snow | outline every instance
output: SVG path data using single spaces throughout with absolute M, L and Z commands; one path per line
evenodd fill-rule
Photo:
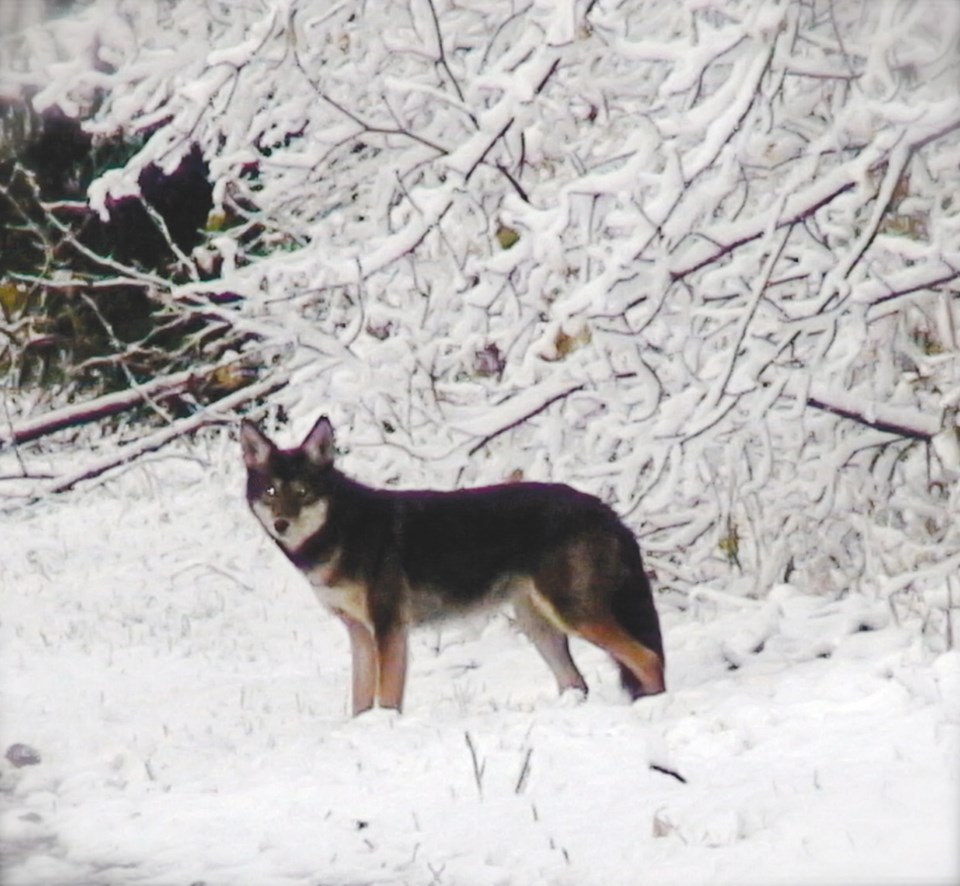
M 960 526 L 956 269 L 959 265 L 957 42 L 960 5 L 702 0 L 668 3 L 223 4 L 99 1 L 1 42 L 0 92 L 80 116 L 90 135 L 142 145 L 124 168 L 105 169 L 87 190 L 91 208 L 106 218 L 113 199 L 140 195 L 140 173 L 152 162 L 169 172 L 195 144 L 209 164 L 221 221 L 177 280 L 100 255 L 95 263 L 118 282 L 148 284 L 158 307 L 185 305 L 243 334 L 242 369 L 266 371 L 257 383 L 170 423 L 88 425 L 0 452 L 0 755 L 0 804 L 2 883 L 32 884 L 665 883 L 959 883 L 957 794 L 960 661 L 956 652 Z M 203 426 L 287 384 L 262 407 L 305 423 L 325 409 L 339 428 L 345 464 L 371 483 L 409 486 L 524 477 L 568 482 L 609 499 L 640 533 L 667 633 L 669 693 L 629 706 L 604 655 L 578 642 L 574 651 L 593 689 L 589 699 L 555 698 L 551 674 L 505 616 L 417 633 L 406 713 L 346 717 L 350 659 L 345 634 L 245 512 L 237 441 Z M 6 437 L 116 400 L 20 390 L 5 386 Z M 506 250 L 495 234 L 506 225 L 520 237 Z M 651 763 L 679 770 L 687 784 L 650 769 Z M 905 436 L 866 426 L 902 424 Z
M 588 699 L 556 698 L 550 673 L 504 615 L 416 632 L 405 714 L 378 711 L 348 719 L 349 651 L 341 624 L 317 606 L 306 583 L 283 561 L 245 509 L 237 444 L 221 431 L 68 497 L 0 514 L 0 750 L 22 742 L 40 753 L 40 764 L 18 768 L 0 761 L 0 832 L 5 886 L 232 884 L 628 884 L 956 883 L 958 875 L 960 652 L 932 652 L 919 615 L 894 617 L 887 602 L 862 592 L 821 597 L 814 588 L 774 587 L 763 601 L 737 597 L 717 588 L 658 595 L 668 653 L 668 694 L 629 705 L 620 694 L 614 669 L 600 652 L 576 640 L 573 651 L 593 690 Z M 687 784 L 648 768 L 650 762 L 680 771 Z

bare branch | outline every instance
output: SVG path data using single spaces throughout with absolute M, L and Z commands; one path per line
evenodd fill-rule
M 819 388 L 816 394 L 812 393 L 805 398 L 807 405 L 853 421 L 870 428 L 901 437 L 928 442 L 942 429 L 943 411 L 938 415 L 929 415 L 880 403 L 863 403 L 862 398 L 852 398 L 846 393 L 833 395 Z
M 284 376 L 279 376 L 248 386 L 221 399 L 188 418 L 177 421 L 163 429 L 122 447 L 117 451 L 95 461 L 78 470 L 42 485 L 34 494 L 35 500 L 51 493 L 66 492 L 82 482 L 97 478 L 129 463 L 147 453 L 159 450 L 174 440 L 208 425 L 225 423 L 232 420 L 234 410 L 250 401 L 268 396 L 284 387 L 290 380 Z
M 547 409 L 555 403 L 567 398 L 571 395 L 586 388 L 586 382 L 573 386 L 562 392 L 554 395 L 520 417 L 490 433 L 485 436 L 468 450 L 468 456 L 472 456 L 481 449 L 500 436 L 514 429 Z

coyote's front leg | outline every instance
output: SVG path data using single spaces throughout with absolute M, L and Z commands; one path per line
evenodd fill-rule
M 337 612 L 338 615 L 348 629 L 352 655 L 352 715 L 356 716 L 373 707 L 377 688 L 378 670 L 378 653 L 373 634 L 365 624 L 345 612 Z
M 378 675 L 377 698 L 381 707 L 390 708 L 400 711 L 402 707 L 408 663 L 408 634 L 409 628 L 404 601 L 409 591 L 399 561 L 396 549 L 386 552 L 381 569 L 370 585 L 368 604 L 376 646 L 378 663 Z
M 378 698 L 381 707 L 392 708 L 400 711 L 402 707 L 408 662 L 408 630 L 404 624 L 394 626 L 377 637 L 379 665 Z

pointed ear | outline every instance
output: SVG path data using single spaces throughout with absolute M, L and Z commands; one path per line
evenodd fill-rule
M 240 440 L 245 464 L 248 469 L 253 470 L 264 468 L 275 449 L 274 445 L 253 422 L 243 418 L 240 429 Z
M 334 436 L 332 425 L 326 416 L 322 416 L 315 424 L 301 445 L 301 450 L 312 463 L 319 467 L 327 467 L 333 463 L 335 451 Z

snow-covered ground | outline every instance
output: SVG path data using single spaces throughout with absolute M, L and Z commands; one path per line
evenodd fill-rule
M 573 649 L 593 690 L 586 702 L 555 698 L 552 676 L 505 616 L 417 633 L 405 712 L 346 717 L 349 657 L 345 633 L 264 537 L 244 507 L 236 446 L 225 439 L 189 456 L 161 458 L 68 499 L 0 515 L 0 752 L 19 742 L 38 751 L 40 763 L 18 768 L 0 759 L 0 828 L 4 885 L 323 886 L 330 884 L 846 884 L 957 883 L 960 876 L 960 651 L 934 655 L 921 638 L 921 617 L 896 623 L 885 603 L 851 594 L 837 601 L 776 587 L 765 601 L 739 600 L 711 590 L 659 600 L 667 640 L 669 693 L 630 705 L 620 695 L 613 666 L 595 649 L 576 642 Z M 651 761 L 683 773 L 686 784 L 648 768 Z

